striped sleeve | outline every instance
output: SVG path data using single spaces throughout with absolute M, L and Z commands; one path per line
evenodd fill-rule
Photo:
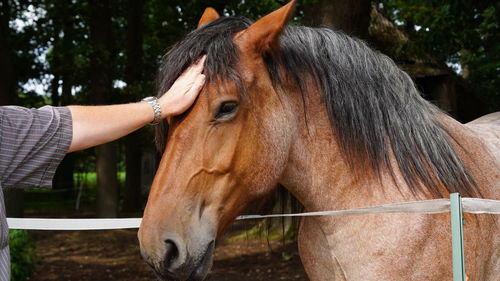
M 51 187 L 54 174 L 57 167 L 68 150 L 72 139 L 72 124 L 71 113 L 67 107 L 56 107 L 46 106 L 39 109 L 30 109 L 14 106 L 2 106 L 0 110 L 0 181 L 3 187 Z

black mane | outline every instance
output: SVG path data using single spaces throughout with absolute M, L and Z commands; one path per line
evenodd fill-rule
M 436 196 L 440 196 L 435 187 L 442 183 L 450 192 L 458 192 L 468 196 L 479 196 L 475 182 L 460 159 L 450 140 L 451 136 L 436 119 L 441 112 L 422 98 L 410 77 L 398 68 L 391 59 L 371 49 L 363 42 L 336 31 L 324 28 L 313 28 L 297 26 L 287 26 L 280 38 L 280 51 L 265 57 L 270 77 L 276 87 L 282 84 L 281 69 L 297 81 L 303 95 L 307 95 L 305 82 L 312 76 L 323 93 L 331 124 L 345 158 L 353 169 L 366 167 L 378 174 L 386 170 L 395 175 L 389 159 L 392 153 L 405 180 L 415 193 L 421 189 L 420 181 Z M 182 71 L 204 54 L 208 54 L 204 69 L 208 83 L 216 83 L 220 79 L 233 81 L 243 94 L 244 88 L 236 68 L 238 61 L 237 49 L 232 39 L 236 33 L 247 28 L 252 22 L 245 18 L 223 17 L 190 33 L 167 53 L 161 65 L 158 77 L 158 95 L 165 93 Z M 165 123 L 156 130 L 157 147 L 162 151 L 165 144 L 166 128 Z

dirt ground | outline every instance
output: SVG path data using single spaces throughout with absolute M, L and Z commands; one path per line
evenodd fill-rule
M 31 232 L 37 244 L 36 252 L 42 260 L 31 280 L 42 281 L 73 281 L 126 280 L 130 281 L 157 280 L 151 270 L 140 257 L 138 243 L 136 235 L 137 230 L 114 230 L 110 231 L 37 231 Z M 230 281 L 291 280 L 308 280 L 300 261 L 295 243 L 271 242 L 269 246 L 266 241 L 248 240 L 233 242 L 222 242 L 218 244 L 215 253 L 214 265 L 206 280 Z

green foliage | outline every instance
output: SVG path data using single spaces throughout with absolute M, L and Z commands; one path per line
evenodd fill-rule
M 469 67 L 471 69 L 469 78 L 473 81 L 475 81 L 480 84 L 483 89 L 490 93 L 494 94 L 494 97 L 500 106 L 500 23 L 500 2 L 497 2 L 496 6 L 491 6 L 487 8 L 482 12 L 481 16 L 483 20 L 476 29 L 481 36 L 481 41 L 485 43 L 472 47 L 472 52 L 465 56 L 464 61 Z
M 10 230 L 10 244 L 11 266 L 12 273 L 11 278 L 12 281 L 20 281 L 29 280 L 29 277 L 33 274 L 35 266 L 39 260 L 35 253 L 35 244 L 30 237 L 28 232 L 24 230 Z
M 431 0 L 381 0 L 377 2 L 383 5 L 382 11 L 392 20 L 400 24 L 412 39 L 410 45 L 396 47 L 394 51 L 418 53 L 420 50 L 438 57 L 440 61 L 462 66 L 467 73 L 466 77 L 490 95 L 498 97 L 500 82 L 499 34 L 500 2 L 492 0 L 475 1 L 471 0 L 443 1 Z M 79 1 L 33 0 L 27 1 L 13 0 L 11 4 L 10 18 L 34 23 L 21 29 L 11 29 L 12 46 L 16 54 L 17 77 L 20 86 L 32 78 L 44 84 L 47 90 L 55 93 L 62 83 L 67 83 L 78 88 L 79 92 L 72 97 L 72 103 L 89 103 L 89 94 L 90 57 L 101 51 L 90 43 L 89 17 L 92 10 L 87 1 Z M 211 6 L 224 15 L 246 16 L 252 19 L 257 19 L 287 3 L 289 1 L 265 0 L 187 0 L 174 0 L 168 1 L 150 0 L 145 2 L 142 21 L 143 51 L 142 81 L 115 91 L 113 102 L 129 102 L 154 93 L 154 78 L 159 61 L 168 49 L 196 26 L 198 20 L 206 7 Z M 128 25 L 127 19 L 129 2 L 125 0 L 111 0 L 110 4 L 112 9 L 114 46 L 112 53 L 108 54 L 112 59 L 113 80 L 125 80 L 125 67 L 127 56 L 127 42 L 126 37 Z M 305 0 L 300 2 L 294 21 L 299 21 L 302 15 L 301 6 L 315 4 L 319 0 Z M 20 103 L 37 104 L 30 95 L 25 94 L 29 99 L 21 99 Z M 46 53 L 46 61 L 41 61 L 39 56 Z M 25 11 L 35 11 L 36 17 Z
M 48 97 L 39 95 L 34 92 L 30 91 L 31 92 L 19 92 L 17 96 L 18 102 L 22 104 L 26 107 L 38 108 L 50 103 L 50 99 Z
M 461 65 L 464 78 L 468 79 L 500 105 L 500 2 L 493 0 L 474 1 L 470 0 L 444 1 L 428 0 L 380 0 L 383 12 L 410 35 L 412 46 L 406 47 L 414 51 L 420 50 L 433 55 L 440 61 L 456 66 Z

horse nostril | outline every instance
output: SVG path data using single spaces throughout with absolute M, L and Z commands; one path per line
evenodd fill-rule
M 166 247 L 164 264 L 165 262 L 165 268 L 172 271 L 172 267 L 174 263 L 175 263 L 179 256 L 179 250 L 176 244 L 173 240 L 168 239 L 165 241 Z

